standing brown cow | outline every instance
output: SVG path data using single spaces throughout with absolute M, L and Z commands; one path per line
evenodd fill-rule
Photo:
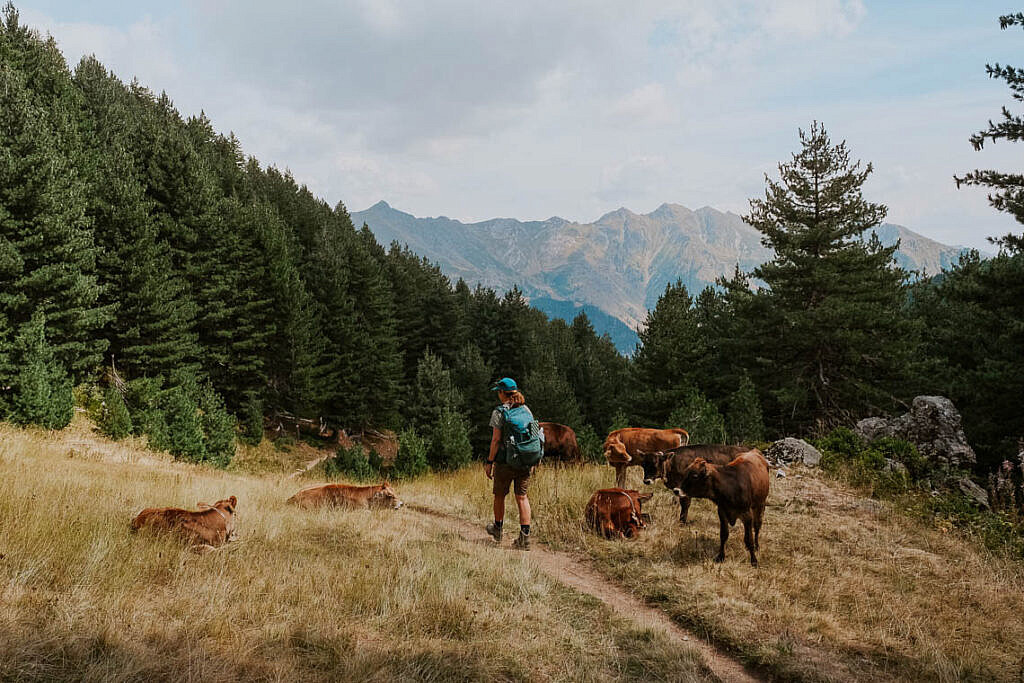
M 626 468 L 631 465 L 640 465 L 633 458 L 643 452 L 663 451 L 685 445 L 689 442 L 689 433 L 683 429 L 660 429 L 631 427 L 612 431 L 604 442 L 604 454 L 609 464 L 616 468 L 616 486 L 623 489 L 626 479 Z
M 575 432 L 572 428 L 561 424 L 550 422 L 539 422 L 540 426 L 544 433 L 544 458 L 550 462 L 556 461 L 565 463 L 580 464 L 582 459 Z
M 717 504 L 720 523 L 720 550 L 714 562 L 724 561 L 724 548 L 729 535 L 729 529 L 739 518 L 744 524 L 744 543 L 749 552 L 751 565 L 758 567 L 755 551 L 759 549 L 759 536 L 770 480 L 768 462 L 758 449 L 752 449 L 725 465 L 719 466 L 708 462 L 702 458 L 695 459 L 682 474 L 676 490 L 677 494 L 711 499 Z
M 633 538 L 641 528 L 646 528 L 646 517 L 642 512 L 642 503 L 652 497 L 654 493 L 641 494 L 637 491 L 617 488 L 599 490 L 593 494 L 586 507 L 585 518 L 588 526 L 607 538 Z
M 660 478 L 669 490 L 675 492 L 678 488 L 681 475 L 694 460 L 699 457 L 714 465 L 726 465 L 738 456 L 750 450 L 747 446 L 718 445 L 686 445 L 662 452 L 648 453 L 640 453 L 635 460 L 643 467 L 644 483 L 650 485 Z M 688 496 L 678 494 L 680 506 L 680 523 L 686 523 L 691 500 Z

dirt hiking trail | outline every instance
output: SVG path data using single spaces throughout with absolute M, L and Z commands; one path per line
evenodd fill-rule
M 595 597 L 614 610 L 616 614 L 630 619 L 642 626 L 659 629 L 682 646 L 690 648 L 699 653 L 706 667 L 722 682 L 751 682 L 764 680 L 753 675 L 737 660 L 696 635 L 678 625 L 662 612 L 646 604 L 622 588 L 609 581 L 578 559 L 567 553 L 551 550 L 535 543 L 527 554 L 530 562 L 552 578 L 578 591 Z M 420 505 L 409 503 L 405 507 L 437 522 L 444 522 L 448 528 L 454 528 L 466 542 L 494 544 L 483 527 L 452 515 Z

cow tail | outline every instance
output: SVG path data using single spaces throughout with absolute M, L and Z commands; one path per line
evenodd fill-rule
M 672 430 L 680 435 L 680 446 L 687 446 L 689 443 L 690 436 L 688 432 L 684 429 L 679 428 Z

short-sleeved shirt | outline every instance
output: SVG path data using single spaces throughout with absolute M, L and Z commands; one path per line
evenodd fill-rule
M 504 428 L 505 420 L 502 410 L 503 406 L 498 406 L 493 411 L 489 423 L 489 425 L 493 428 L 502 430 L 502 437 L 501 444 L 495 457 L 495 463 L 506 463 L 506 452 Z

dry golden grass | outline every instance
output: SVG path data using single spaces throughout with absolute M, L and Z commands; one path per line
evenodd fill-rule
M 788 680 L 1021 680 L 1024 654 L 1024 565 L 993 555 L 976 544 L 897 513 L 884 503 L 865 499 L 809 470 L 792 471 L 789 478 L 773 480 L 761 538 L 760 569 L 750 568 L 742 544 L 742 526 L 733 529 L 722 566 L 711 562 L 718 544 L 718 524 L 713 502 L 694 501 L 688 526 L 677 524 L 678 505 L 659 481 L 651 506 L 655 525 L 635 542 L 605 541 L 580 529 L 584 504 L 595 489 L 614 486 L 611 468 L 590 466 L 579 469 L 542 469 L 537 472 L 531 493 L 537 541 L 588 555 L 599 569 L 689 627 L 769 673 Z M 479 467 L 452 474 L 427 477 L 405 487 L 406 497 L 482 522 L 491 515 L 489 487 Z M 634 467 L 630 475 L 631 487 L 645 490 Z M 514 523 L 515 511 L 510 499 L 508 524 Z
M 411 511 L 301 511 L 283 503 L 301 484 L 278 475 L 257 477 L 181 464 L 144 450 L 139 443 L 112 444 L 96 439 L 79 419 L 68 431 L 53 434 L 19 430 L 0 424 L 0 680 L 563 680 L 707 680 L 707 674 L 692 652 L 675 647 L 662 632 L 643 629 L 617 616 L 593 598 L 575 593 L 533 568 L 522 554 L 468 543 L 436 521 Z M 190 506 L 229 495 L 239 496 L 238 541 L 223 550 L 198 556 L 172 538 L 129 533 L 128 522 L 137 509 L 151 505 Z

